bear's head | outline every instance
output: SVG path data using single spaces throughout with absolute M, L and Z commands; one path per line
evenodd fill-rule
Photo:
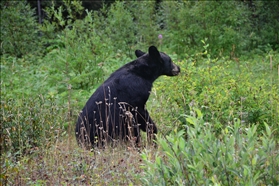
M 175 76 L 179 74 L 180 72 L 180 68 L 178 65 L 174 64 L 170 57 L 166 54 L 162 52 L 159 52 L 155 46 L 150 46 L 149 49 L 148 54 L 145 53 L 140 50 L 136 50 L 135 53 L 138 58 L 143 56 L 146 58 L 147 58 L 149 66 L 150 65 L 156 65 L 158 72 L 159 70 L 159 75 Z

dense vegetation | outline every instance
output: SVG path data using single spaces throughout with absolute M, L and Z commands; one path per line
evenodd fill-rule
M 1 1 L 1 119 L 1 172 L 0 177 L 1 185 L 134 185 L 279 185 L 279 54 L 279 3 L 275 1 L 145 1 L 118 1 L 104 5 L 101 9 L 92 11 L 84 8 L 82 2 L 63 0 L 58 5 L 50 3 L 45 5 L 44 13 L 48 16 L 42 24 L 38 23 L 35 11 L 26 1 Z M 152 117 L 159 127 L 158 148 L 155 149 L 147 144 L 142 145 L 146 148 L 136 149 L 130 146 L 111 149 L 87 151 L 78 147 L 76 143 L 73 130 L 78 113 L 92 93 L 109 74 L 127 62 L 135 58 L 134 49 L 146 50 L 151 45 L 155 45 L 171 56 L 176 63 L 180 65 L 182 73 L 176 78 L 161 77 L 156 81 L 147 106 Z

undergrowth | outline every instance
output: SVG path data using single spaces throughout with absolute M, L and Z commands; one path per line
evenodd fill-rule
M 2 157 L 1 170 L 1 183 L 4 185 L 116 185 L 139 185 L 141 181 L 134 175 L 142 175 L 142 170 L 140 167 L 142 160 L 138 151 L 131 148 L 123 147 L 120 146 L 114 149 L 107 149 L 90 151 L 81 149 L 77 144 L 74 135 L 68 135 L 63 138 L 57 137 L 50 147 L 37 147 L 33 148 L 19 160 L 14 160 L 14 154 L 6 153 Z
M 279 185 L 279 164 L 278 141 L 275 133 L 277 129 L 270 127 L 264 122 L 265 129 L 259 134 L 257 134 L 257 127 L 260 125 L 243 126 L 240 120 L 236 120 L 225 128 L 217 136 L 214 126 L 210 123 L 204 121 L 202 112 L 198 108 L 193 108 L 190 115 L 183 115 L 189 124 L 183 126 L 183 129 L 179 130 L 177 128 L 168 135 L 161 135 L 157 138 L 159 149 L 155 154 L 153 151 L 147 150 L 141 155 L 145 163 L 142 167 L 144 168 L 144 175 L 141 179 L 145 185 L 238 185 Z
M 189 56 L 187 59 L 175 61 L 181 69 L 181 75 L 170 80 L 166 77 L 161 77 L 155 84 L 148 105 L 148 109 L 155 114 L 155 119 L 158 115 L 157 121 L 163 124 L 165 133 L 173 129 L 173 125 L 180 126 L 187 124 L 185 118 L 179 116 L 182 114 L 190 114 L 190 107 L 199 107 L 203 113 L 204 120 L 211 123 L 214 127 L 216 132 L 220 131 L 225 127 L 231 123 L 237 118 L 241 121 L 242 125 L 247 126 L 251 124 L 259 124 L 257 131 L 265 130 L 264 122 L 273 127 L 279 126 L 279 82 L 278 65 L 279 57 L 277 53 L 272 52 L 264 56 L 258 56 L 254 59 L 239 59 L 239 61 L 231 60 L 225 57 L 212 59 L 206 50 L 204 53 L 197 54 Z M 162 112 L 166 113 L 165 108 L 169 109 L 165 116 Z M 175 60 L 177 56 L 174 53 L 172 57 Z M 278 135 L 278 131 L 274 132 Z M 205 59 L 203 55 L 207 56 Z
M 260 7 L 276 7 L 277 3 L 270 4 L 260 1 L 254 5 L 261 13 L 258 33 L 254 33 L 255 29 L 248 27 L 241 33 L 239 25 L 247 22 L 248 8 L 235 2 L 212 3 L 194 2 L 164 2 L 155 10 L 156 2 L 117 2 L 111 6 L 105 6 L 99 11 L 84 11 L 79 1 L 60 1 L 66 6 L 58 8 L 52 5 L 46 11 L 50 19 L 44 19 L 44 24 L 37 26 L 33 11 L 27 3 L 19 3 L 4 1 L 1 4 L 1 21 L 7 24 L 1 24 L 1 77 L 1 105 L 0 122 L 1 162 L 0 185 L 278 185 L 279 165 L 278 158 L 279 112 L 279 66 L 278 43 L 271 43 L 276 36 L 278 24 L 264 20 L 266 13 L 271 19 L 277 16 Z M 99 84 L 118 68 L 135 57 L 132 52 L 136 49 L 145 50 L 148 46 L 158 43 L 160 50 L 170 55 L 175 63 L 181 67 L 181 74 L 175 78 L 161 77 L 155 82 L 147 107 L 159 130 L 157 149 L 146 147 L 139 150 L 125 145 L 116 148 L 98 149 L 87 151 L 77 146 L 73 128 L 80 110 Z M 220 13 L 229 14 L 221 9 L 235 5 L 230 11 L 237 13 L 229 17 L 234 25 L 219 17 Z M 84 19 L 76 19 L 83 11 Z M 218 24 L 222 24 L 223 32 Z M 68 13 L 66 19 L 63 13 Z

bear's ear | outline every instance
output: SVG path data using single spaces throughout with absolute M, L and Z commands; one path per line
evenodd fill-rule
M 137 57 L 138 58 L 145 54 L 145 53 L 140 50 L 136 50 L 135 53 L 135 54 Z
M 153 60 L 157 60 L 155 59 L 159 60 L 160 58 L 160 54 L 156 47 L 154 46 L 150 46 L 149 49 L 149 54 Z

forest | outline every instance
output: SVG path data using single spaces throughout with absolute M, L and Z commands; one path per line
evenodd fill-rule
M 0 185 L 161 185 L 279 185 L 279 10 L 279 1 L 240 0 L 232 1 L 167 0 L 147 1 L 98 1 L 62 0 L 44 1 L 20 0 L 22 1 L 1 1 L 1 36 L 0 40 L 1 70 L 1 85 L 0 140 L 1 162 Z M 180 66 L 181 73 L 173 78 L 162 76 L 155 81 L 146 106 L 158 129 L 155 147 L 149 143 L 142 132 L 143 141 L 140 147 L 127 144 L 111 148 L 86 150 L 78 146 L 74 130 L 78 115 L 88 99 L 110 74 L 125 64 L 135 59 L 135 50 L 139 49 L 146 52 L 151 44 L 167 54 Z

